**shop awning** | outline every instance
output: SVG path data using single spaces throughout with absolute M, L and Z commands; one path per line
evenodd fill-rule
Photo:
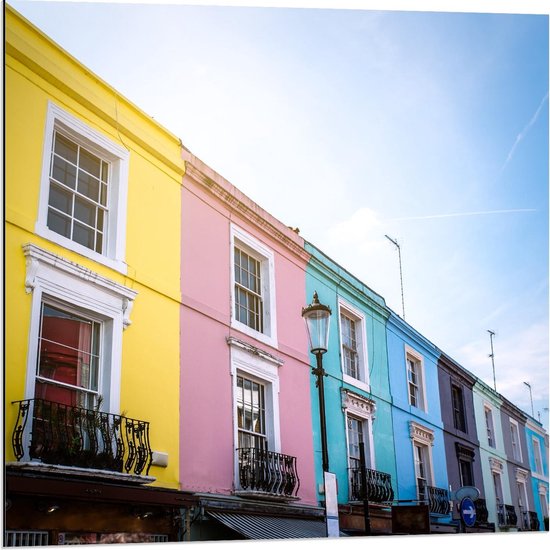
M 281 539 L 304 538 L 326 538 L 326 527 L 324 521 L 320 520 L 246 514 L 219 512 L 209 511 L 208 514 L 228 527 L 239 533 L 248 539 Z

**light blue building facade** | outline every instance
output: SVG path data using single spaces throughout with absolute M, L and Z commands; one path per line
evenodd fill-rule
M 548 435 L 541 423 L 530 417 L 529 417 L 525 427 L 529 465 L 531 472 L 531 479 L 535 512 L 537 516 L 539 530 L 548 530 L 548 523 L 549 511 L 548 507 L 549 485 L 549 476 L 548 453 L 549 448 Z
M 425 503 L 429 505 L 431 532 L 452 530 L 450 511 L 446 460 L 437 366 L 440 353 L 436 347 L 392 311 L 387 324 L 387 343 L 391 393 L 393 402 L 392 415 L 397 473 L 397 497 L 401 504 Z
M 306 243 L 306 249 L 311 255 L 306 276 L 306 294 L 309 302 L 316 290 L 320 302 L 331 308 L 328 350 L 323 357 L 323 366 L 327 374 L 324 380 L 327 440 L 330 472 L 337 474 L 338 502 L 347 512 L 340 514 L 340 529 L 353 531 L 363 529 L 361 505 L 365 495 L 359 469 L 359 444 L 363 443 L 367 474 L 367 485 L 372 531 L 386 532 L 392 527 L 389 503 L 393 498 L 395 490 L 396 463 L 394 449 L 386 340 L 386 322 L 388 311 L 382 298 L 329 258 L 313 245 Z M 320 501 L 324 500 L 318 389 L 312 375 L 311 394 L 316 475 Z

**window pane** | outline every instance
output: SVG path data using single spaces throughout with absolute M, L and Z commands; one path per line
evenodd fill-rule
M 100 183 L 98 179 L 87 174 L 79 169 L 78 178 L 78 192 L 84 195 L 94 201 L 99 203 L 99 187 Z
M 48 228 L 57 233 L 99 253 L 103 253 L 103 244 L 106 222 L 108 195 L 108 180 L 110 165 L 95 155 L 56 132 L 54 140 L 54 150 L 51 161 L 51 177 L 49 205 L 65 213 L 67 217 L 49 212 L 47 224 Z M 82 195 L 91 200 L 89 201 L 78 195 Z M 99 209 L 98 204 L 104 208 Z M 81 223 L 75 223 L 77 219 Z M 90 226 L 86 228 L 83 224 Z
M 74 241 L 87 247 L 88 248 L 94 249 L 95 239 L 95 235 L 93 229 L 86 227 L 76 222 L 75 222 L 73 230 L 73 239 Z
M 56 132 L 55 135 L 54 150 L 57 154 L 65 159 L 75 165 L 77 164 L 78 146 L 73 142 L 68 139 L 62 135 Z
M 81 404 L 81 394 L 77 388 L 82 388 L 97 391 L 98 387 L 99 365 L 99 346 L 100 328 L 99 324 L 47 304 L 43 304 L 39 342 L 39 358 L 37 368 L 37 374 L 43 379 L 37 381 L 37 397 L 42 397 L 69 405 Z M 61 382 L 65 387 L 55 384 Z
M 48 208 L 47 227 L 51 230 L 68 238 L 70 238 L 71 234 L 71 219 Z
M 50 188 L 49 201 L 49 205 L 69 215 L 72 215 L 72 204 L 73 194 L 59 186 L 54 184 L 52 184 Z
M 236 398 L 237 402 L 237 418 L 239 433 L 239 447 L 248 447 L 267 448 L 265 438 L 266 434 L 265 421 L 264 386 L 254 381 L 238 376 L 237 379 Z
M 63 184 L 72 189 L 75 189 L 76 179 L 76 171 L 77 171 L 75 166 L 66 162 L 66 161 L 55 155 L 54 154 L 53 159 L 51 173 L 51 177 L 55 180 Z
M 89 202 L 77 197 L 75 200 L 75 204 L 74 217 L 77 219 L 90 226 L 95 227 L 96 223 L 96 212 L 97 208 Z
M 99 179 L 101 170 L 101 161 L 99 158 L 83 148 L 80 148 L 80 152 L 79 163 L 80 168 L 84 170 Z

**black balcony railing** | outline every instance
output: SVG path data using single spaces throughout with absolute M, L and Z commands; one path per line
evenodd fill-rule
M 450 513 L 450 499 L 449 490 L 435 487 L 427 486 L 427 491 L 429 506 L 430 513 L 437 514 L 446 515 Z
M 393 500 L 394 494 L 391 482 L 391 475 L 389 474 L 366 468 L 365 467 L 366 481 L 366 495 L 361 479 L 361 468 L 349 468 L 350 486 L 350 501 L 360 501 L 367 500 L 376 503 L 389 502 Z
M 264 494 L 290 498 L 296 496 L 299 488 L 299 479 L 296 464 L 296 457 L 257 448 L 238 448 L 238 455 L 239 481 L 241 490 L 259 492 Z
M 110 471 L 139 475 L 147 475 L 152 461 L 152 454 L 149 441 L 149 423 L 123 416 L 57 403 L 37 398 L 14 402 L 18 407 L 18 415 L 12 436 L 13 449 L 17 460 L 38 460 L 44 463 Z
M 532 531 L 539 531 L 540 529 L 540 522 L 537 513 L 533 511 L 529 511 L 527 512 L 529 524 L 529 529 Z
M 479 524 L 484 524 L 488 522 L 489 514 L 486 503 L 485 499 L 478 498 L 474 502 L 475 507 L 476 511 L 476 522 Z
M 417 478 L 418 490 L 418 500 L 427 503 L 429 506 L 429 510 L 430 514 L 435 514 L 446 515 L 450 513 L 450 495 L 448 490 L 427 485 L 423 479 Z
M 500 527 L 516 527 L 518 519 L 513 505 L 506 505 L 499 503 L 497 505 L 497 509 L 498 523 Z

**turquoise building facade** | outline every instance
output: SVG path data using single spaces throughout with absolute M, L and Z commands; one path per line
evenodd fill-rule
M 525 430 L 526 434 L 528 456 L 531 473 L 531 479 L 535 511 L 537 515 L 539 530 L 548 530 L 549 512 L 548 506 L 549 484 L 549 475 L 548 452 L 549 448 L 548 435 L 541 423 L 530 417 L 527 421 Z
M 327 374 L 324 380 L 327 441 L 329 460 L 329 471 L 336 474 L 339 506 L 345 507 L 346 513 L 340 515 L 340 530 L 362 530 L 362 511 L 356 507 L 363 499 L 359 468 L 359 443 L 363 443 L 366 466 L 368 470 L 367 483 L 373 532 L 388 530 L 390 520 L 389 504 L 395 496 L 396 465 L 393 434 L 386 339 L 386 322 L 389 314 L 385 300 L 311 244 L 306 242 L 306 249 L 311 256 L 306 275 L 306 295 L 309 302 L 316 290 L 320 303 L 330 306 L 331 312 L 328 350 L 323 357 L 323 366 Z M 315 377 L 311 376 L 311 395 L 315 462 L 319 501 L 324 501 L 319 408 L 319 395 Z M 315 359 L 312 354 L 310 363 L 313 367 Z

